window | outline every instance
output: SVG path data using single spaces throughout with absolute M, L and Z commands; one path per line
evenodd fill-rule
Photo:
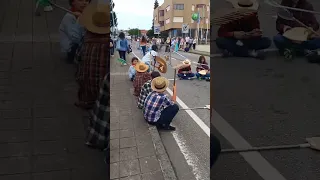
M 173 22 L 179 23 L 183 23 L 183 17 L 173 17 Z
M 164 16 L 164 10 L 160 10 L 159 12 L 159 16 Z
M 170 11 L 170 5 L 166 7 L 166 12 Z
M 159 23 L 161 27 L 164 26 L 164 21 L 159 21 Z
M 204 4 L 198 4 L 197 3 L 196 8 L 205 8 L 207 6 Z
M 166 19 L 165 23 L 168 24 L 170 23 L 170 19 Z
M 184 4 L 174 4 L 174 9 L 177 10 L 184 10 Z

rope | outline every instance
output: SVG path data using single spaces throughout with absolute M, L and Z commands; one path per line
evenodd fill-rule
M 265 0 L 265 4 L 266 3 L 272 6 L 280 8 L 288 9 L 296 11 L 306 12 L 314 14 L 320 15 L 320 12 L 308 10 L 297 8 L 290 7 L 286 6 L 283 6 L 279 4 L 278 3 L 273 1 L 274 0 Z
M 221 153 L 233 153 L 242 152 L 259 151 L 276 150 L 294 149 L 306 148 L 310 148 L 311 146 L 310 144 L 306 143 L 305 144 L 291 145 L 287 145 L 271 146 L 259 147 L 245 148 L 229 149 L 225 149 L 221 150 Z

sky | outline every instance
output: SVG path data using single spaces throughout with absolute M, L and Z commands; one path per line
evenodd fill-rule
M 136 28 L 148 30 L 152 27 L 153 11 L 154 5 L 154 1 L 156 0 L 114 0 L 115 6 L 114 10 L 116 14 L 118 21 L 118 29 L 121 30 L 126 30 L 130 28 Z M 165 0 L 163 0 L 158 0 L 160 6 L 164 1 Z

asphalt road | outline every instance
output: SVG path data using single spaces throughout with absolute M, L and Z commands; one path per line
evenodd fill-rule
M 319 101 L 320 82 L 318 80 L 320 76 L 320 66 L 307 63 L 304 58 L 297 58 L 291 63 L 285 62 L 283 58 L 277 55 L 267 56 L 266 61 L 261 61 L 248 58 L 232 58 L 224 59 L 215 57 L 211 59 L 213 78 L 213 87 L 210 88 L 214 93 L 214 102 L 212 106 L 218 114 L 214 114 L 212 121 L 215 126 L 211 129 L 218 137 L 221 140 L 223 148 L 231 148 L 236 145 L 241 146 L 241 142 L 236 142 L 236 138 L 241 139 L 240 136 L 253 146 L 288 145 L 304 143 L 306 137 L 319 136 L 320 132 L 319 128 L 320 124 Z M 251 160 L 249 159 L 258 155 L 253 153 L 233 154 L 222 154 L 214 168 L 211 174 L 212 179 L 223 180 L 267 180 L 276 179 L 271 177 L 272 173 L 278 174 L 279 180 L 281 176 L 288 180 L 315 180 L 320 179 L 320 153 L 307 149 L 296 150 L 282 150 L 261 152 L 260 154 L 267 161 L 264 162 L 260 159 Z M 270 17 L 274 10 L 267 5 L 261 3 L 259 16 L 262 29 L 266 36 L 271 37 L 276 33 L 275 28 L 275 18 Z M 222 0 L 218 0 L 213 3 L 214 8 L 221 7 L 226 5 Z M 222 126 L 222 122 L 226 122 L 234 129 L 228 130 Z M 320 9 L 319 2 L 312 1 L 316 10 Z M 240 134 L 230 134 L 237 131 Z M 262 163 L 267 166 L 262 167 Z
M 210 175 L 209 162 L 209 137 L 194 120 L 185 110 L 181 110 L 175 118 L 173 125 L 177 128 L 175 132 L 160 132 L 161 137 L 177 175 L 179 180 L 208 180 Z M 189 108 L 196 107 L 203 107 L 210 104 L 210 83 L 205 81 L 200 81 L 196 80 L 177 80 L 177 95 Z M 191 110 L 207 127 L 210 127 L 210 111 L 202 109 L 200 110 Z M 183 59 L 180 55 L 172 54 L 172 65 L 178 64 Z M 190 54 L 181 52 L 182 55 L 193 61 L 198 61 L 199 55 Z M 174 71 L 169 64 L 168 72 L 162 75 L 170 79 L 174 79 Z M 140 51 L 133 47 L 133 52 L 129 59 L 134 54 L 141 58 L 142 58 Z M 172 80 L 169 88 L 172 92 L 172 85 L 173 81 Z M 195 67 L 193 64 L 192 70 L 195 71 Z M 162 51 L 160 54 L 163 55 Z

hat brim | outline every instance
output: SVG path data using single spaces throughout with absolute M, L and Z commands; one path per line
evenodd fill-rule
M 167 87 L 168 89 L 169 83 L 168 79 L 163 79 L 165 80 L 165 84 L 166 84 L 163 88 L 159 89 L 155 87 L 154 81 L 151 82 L 151 89 L 156 92 L 162 92 L 166 91 Z
M 308 38 L 310 34 L 308 31 L 308 29 L 301 27 L 295 27 L 297 28 L 293 28 L 287 31 L 283 34 L 283 36 L 293 41 L 303 42 L 308 40 Z
M 207 73 L 207 71 L 206 70 L 202 70 L 198 72 L 200 75 L 206 75 Z
M 239 9 L 245 9 L 258 10 L 259 8 L 259 2 L 255 0 L 253 0 L 252 4 L 253 2 L 252 6 L 248 7 L 244 7 L 239 5 L 238 2 L 238 0 L 226 0 L 228 1 L 232 4 L 234 8 Z
M 87 30 L 93 33 L 100 34 L 106 34 L 110 33 L 110 26 L 104 27 L 99 27 L 94 24 L 92 18 L 94 13 L 97 12 L 97 7 L 99 6 L 99 9 L 103 11 L 104 12 L 110 12 L 110 6 L 108 5 L 98 5 L 97 3 L 90 3 L 84 10 L 82 14 L 79 18 L 79 23 L 84 26 Z
M 144 64 L 140 63 L 142 64 L 139 64 L 135 65 L 135 70 L 138 72 L 144 72 L 148 71 L 149 67 L 148 65 Z M 143 70 L 139 69 L 139 65 L 140 67 L 141 65 L 145 66 L 145 70 Z

